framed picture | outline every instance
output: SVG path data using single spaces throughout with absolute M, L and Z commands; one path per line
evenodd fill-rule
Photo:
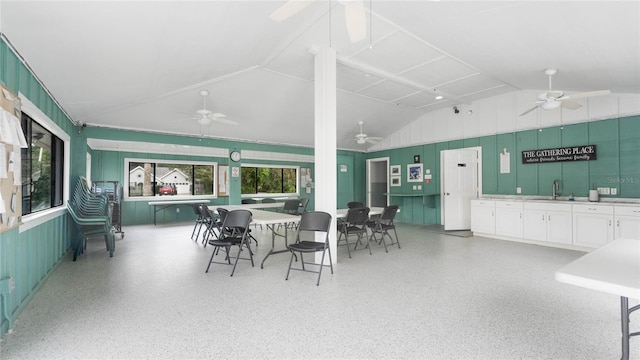
M 401 186 L 401 176 L 391 176 L 391 181 L 390 186 L 394 187 L 398 187 Z
M 422 182 L 423 178 L 423 164 L 419 163 L 420 164 L 408 164 L 407 167 L 407 182 Z
M 421 163 L 421 159 L 420 155 L 415 155 L 414 154 L 413 159 L 414 164 L 418 164 Z
M 390 166 L 390 175 L 393 176 L 400 176 L 401 174 L 401 166 L 399 165 L 392 165 L 394 166 Z

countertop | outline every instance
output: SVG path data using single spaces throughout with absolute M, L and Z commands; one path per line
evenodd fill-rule
M 490 200 L 517 201 L 539 202 L 560 203 L 578 204 L 582 203 L 585 204 L 589 203 L 593 204 L 612 205 L 621 205 L 640 206 L 640 199 L 634 198 L 600 198 L 600 201 L 596 202 L 590 202 L 587 197 L 575 197 L 574 201 L 569 201 L 568 196 L 560 196 L 554 201 L 551 196 L 528 196 L 508 195 L 486 194 L 479 198 L 480 199 Z

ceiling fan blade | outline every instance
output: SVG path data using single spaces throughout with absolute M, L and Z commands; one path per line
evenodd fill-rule
M 581 107 L 582 105 L 576 102 L 563 98 L 561 102 L 561 107 L 564 108 L 572 110 L 575 110 Z
M 211 112 L 210 117 L 215 118 L 226 118 L 226 115 L 222 113 L 212 113 Z
M 538 108 L 538 105 L 537 105 L 533 107 L 520 114 L 519 116 L 523 116 L 531 112 L 537 108 Z
M 224 117 L 215 117 L 210 120 L 212 120 L 221 123 L 231 125 L 239 125 L 239 123 L 237 121 L 228 119 Z
M 606 95 L 612 94 L 610 90 L 601 90 L 597 91 L 585 92 L 564 96 L 561 100 L 570 99 L 576 99 L 590 97 Z
M 355 1 L 345 2 L 345 14 L 346 24 L 349 36 L 352 43 L 358 42 L 366 38 L 366 17 L 364 3 L 360 0 Z
M 313 0 L 289 0 L 289 1 L 274 11 L 270 16 L 271 19 L 277 22 L 281 22 L 301 11 L 313 2 Z
M 382 139 L 378 140 L 378 138 L 369 137 L 364 140 L 367 142 L 372 144 L 376 144 Z

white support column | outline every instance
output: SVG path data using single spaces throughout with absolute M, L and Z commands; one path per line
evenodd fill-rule
M 315 210 L 327 212 L 332 215 L 332 225 L 330 233 L 330 249 L 334 266 L 336 265 L 337 253 L 336 219 L 337 199 L 337 179 L 336 120 L 337 116 L 336 97 L 336 53 L 334 49 L 326 46 L 318 47 L 317 52 L 312 50 L 315 55 L 315 123 L 314 131 L 315 147 L 315 173 L 314 177 L 315 187 Z M 320 262 L 320 254 L 317 255 L 316 262 Z M 327 258 L 324 263 L 328 264 Z

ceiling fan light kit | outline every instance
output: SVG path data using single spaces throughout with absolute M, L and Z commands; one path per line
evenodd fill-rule
M 206 104 L 206 98 L 209 94 L 209 90 L 200 90 L 199 94 L 203 99 L 203 108 L 196 111 L 194 118 L 201 126 L 206 126 L 210 125 L 212 121 L 218 122 L 231 125 L 237 125 L 238 123 L 233 120 L 226 119 L 226 115 L 222 113 L 215 113 L 207 109 Z
M 355 135 L 354 140 L 357 144 L 362 145 L 368 143 L 373 144 L 377 144 L 380 140 L 384 139 L 380 137 L 371 137 L 364 133 L 363 130 L 363 121 L 359 121 L 358 123 L 360 127 L 360 133 Z

